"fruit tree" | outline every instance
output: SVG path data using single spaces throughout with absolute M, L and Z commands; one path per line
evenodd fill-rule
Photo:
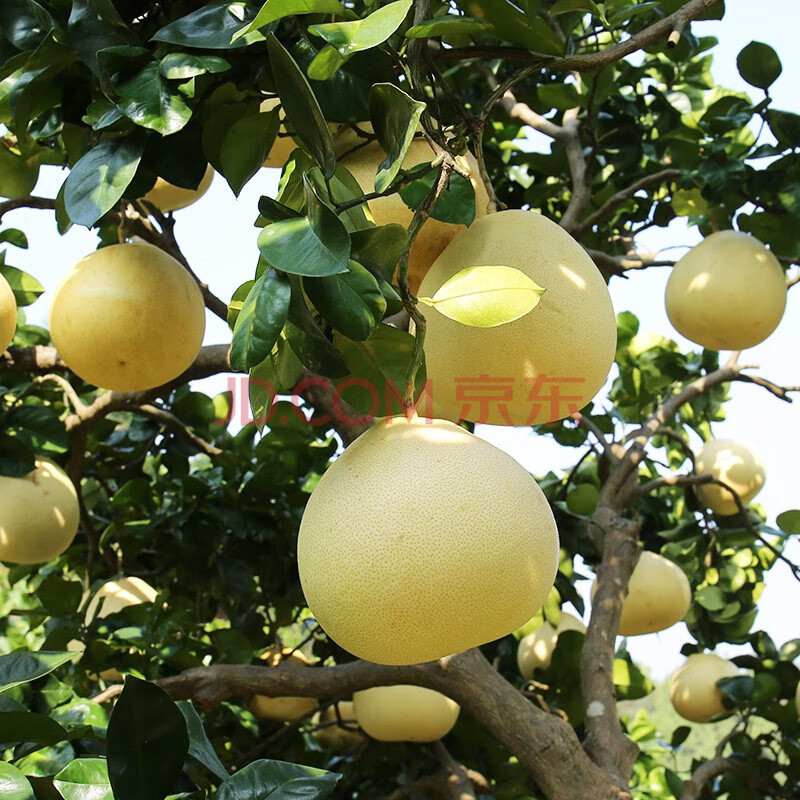
M 737 66 L 749 94 L 716 86 L 710 71 L 716 41 L 692 23 L 723 18 L 723 0 L 160 0 L 2 0 L 0 17 L 0 799 L 5 800 L 380 798 L 680 800 L 800 797 L 800 639 L 775 643 L 759 626 L 757 602 L 775 566 L 800 579 L 787 548 L 800 531 L 796 497 L 768 510 L 752 502 L 769 478 L 759 457 L 759 420 L 748 443 L 714 437 L 735 382 L 786 403 L 800 387 L 781 386 L 738 352 L 780 334 L 788 293 L 800 280 L 800 116 L 776 106 L 769 90 L 783 69 L 775 49 L 755 40 L 738 53 Z M 224 181 L 235 196 L 261 182 L 280 169 L 279 189 L 238 211 L 253 221 L 251 280 L 217 297 L 181 243 L 226 238 L 226 229 L 185 225 L 183 211 Z M 24 312 L 45 290 L 35 274 L 11 266 L 28 239 L 19 209 L 32 209 L 63 235 L 81 227 L 97 233 L 96 247 L 74 265 L 51 252 L 61 283 L 47 290 L 49 328 L 33 325 Z M 692 638 L 663 694 L 670 713 L 652 720 L 640 702 L 655 689 L 625 642 L 683 622 Z M 640 333 L 635 313 L 612 305 L 615 287 L 656 266 L 672 269 L 663 302 L 672 325 L 691 345 Z M 527 429 L 529 442 L 554 441 L 573 456 L 571 468 L 535 476 L 480 435 L 483 423 Z M 699 230 L 703 241 L 677 261 L 643 251 L 642 236 L 675 224 Z M 235 373 L 248 377 L 252 421 L 234 420 L 231 392 L 207 396 L 192 381 Z M 205 323 L 214 316 L 228 324 L 228 340 L 209 345 Z M 35 190 L 40 173 L 60 177 L 57 195 Z

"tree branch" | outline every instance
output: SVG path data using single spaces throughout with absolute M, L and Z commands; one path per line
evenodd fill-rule
M 0 221 L 5 214 L 11 211 L 23 208 L 55 210 L 55 199 L 33 196 L 28 196 L 24 197 L 8 199 L 0 203 Z
M 568 109 L 563 115 L 562 136 L 561 140 L 564 144 L 571 177 L 572 193 L 568 207 L 559 221 L 559 225 L 572 234 L 591 201 L 591 182 L 580 136 L 579 108 Z

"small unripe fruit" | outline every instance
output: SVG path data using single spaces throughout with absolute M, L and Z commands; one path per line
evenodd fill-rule
M 363 730 L 371 737 L 380 741 L 431 742 L 441 738 L 451 731 L 457 720 L 460 709 L 459 705 L 445 695 L 427 688 L 409 685 L 397 685 L 372 688 L 355 693 L 353 700 L 356 717 Z
M 162 385 L 180 376 L 193 362 L 199 353 L 205 329 L 205 310 L 202 295 L 192 276 L 171 256 L 150 244 L 133 243 L 109 246 L 96 251 L 80 261 L 67 273 L 55 293 L 50 314 L 51 337 L 59 353 L 70 368 L 86 381 L 96 386 L 118 391 L 141 391 Z
M 298 537 L 298 567 L 308 606 L 326 633 L 338 644 L 360 658 L 381 664 L 410 664 L 429 661 L 500 638 L 520 627 L 538 611 L 552 587 L 558 564 L 558 535 L 550 506 L 533 478 L 509 455 L 448 421 L 398 417 L 379 422 L 352 443 L 320 479 L 307 505 Z
M 737 676 L 738 670 L 733 663 L 714 654 L 704 653 L 690 655 L 686 661 L 671 677 L 669 686 L 670 698 L 676 712 L 689 721 L 701 723 L 709 722 L 712 718 L 727 711 L 723 704 L 723 696 L 716 684 L 721 679 Z
M 11 288 L 4 276 L 0 273 L 0 356 L 7 349 L 13 338 L 16 329 L 17 319 L 17 307 L 15 297 Z
M 317 713 L 312 718 L 311 723 L 314 728 L 311 733 L 311 737 L 323 748 L 338 753 L 350 752 L 356 749 L 367 740 L 364 734 L 359 730 L 352 701 L 341 701 Z
M 301 697 L 270 697 L 262 695 L 256 695 L 251 698 L 250 707 L 251 711 L 257 719 L 284 722 L 292 721 L 307 714 L 317 706 L 317 700 L 313 698 Z M 280 651 L 276 648 L 269 648 L 259 657 L 272 668 L 283 662 L 299 666 L 307 666 L 312 662 L 299 650 L 292 651 L 289 647 Z
M 557 642 L 558 635 L 567 630 L 571 630 L 586 633 L 586 628 L 582 621 L 573 615 L 563 611 L 556 628 L 546 621 L 536 630 L 521 639 L 518 644 L 517 657 L 518 668 L 522 677 L 527 680 L 531 679 L 536 669 L 547 669 L 550 665 Z
M 670 320 L 677 331 L 690 340 L 711 350 L 739 350 L 751 347 L 766 339 L 777 327 L 784 313 L 787 291 L 785 274 L 778 259 L 756 238 L 744 233 L 727 230 L 711 234 L 678 261 L 671 274 L 666 288 L 666 309 Z
M 695 458 L 695 472 L 700 475 L 709 474 L 731 487 L 740 497 L 743 505 L 747 505 L 760 491 L 765 482 L 765 467 L 758 457 L 748 446 L 734 440 L 720 439 L 707 441 Z M 719 515 L 728 516 L 738 513 L 738 507 L 733 496 L 726 488 L 716 484 L 697 486 L 698 497 L 703 504 Z
M 35 469 L 23 477 L 12 477 L 0 476 L 0 561 L 21 564 L 38 564 L 47 562 L 65 552 L 73 541 L 78 528 L 80 514 L 77 493 L 71 480 L 56 464 L 40 456 L 35 461 Z
M 174 185 L 159 177 L 151 190 L 142 198 L 151 203 L 164 213 L 181 210 L 191 205 L 201 198 L 209 189 L 214 176 L 214 169 L 209 164 L 196 190 Z

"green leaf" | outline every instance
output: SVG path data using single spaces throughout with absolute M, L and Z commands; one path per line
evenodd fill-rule
M 0 762 L 0 796 L 5 800 L 35 800 L 35 796 L 31 785 L 25 776 L 15 767 L 5 762 Z
M 405 34 L 407 39 L 445 37 L 453 35 L 471 35 L 494 30 L 492 23 L 486 20 L 465 16 L 448 14 L 443 16 L 423 21 L 409 29 Z
M 451 175 L 449 185 L 436 202 L 430 214 L 431 218 L 454 224 L 470 225 L 474 219 L 476 211 L 476 202 L 474 188 L 470 180 L 455 172 Z M 400 196 L 408 207 L 415 210 L 420 206 L 430 191 L 438 177 L 437 169 L 431 169 L 420 177 L 412 181 L 399 190 Z
M 69 173 L 64 186 L 64 200 L 66 213 L 74 223 L 90 227 L 119 202 L 137 170 L 144 148 L 144 140 L 127 137 L 120 137 L 101 142 L 81 158 Z
M 673 748 L 678 748 L 683 744 L 691 733 L 691 727 L 683 725 L 685 726 L 680 726 L 674 730 L 670 742 L 670 746 Z
M 565 110 L 582 105 L 582 98 L 574 84 L 545 84 L 539 86 L 537 91 L 539 99 L 547 108 Z
M 230 356 L 231 366 L 238 371 L 247 371 L 264 361 L 272 350 L 287 320 L 291 293 L 290 284 L 285 276 L 270 270 L 256 280 L 243 304 L 234 327 Z
M 114 47 L 139 44 L 136 34 L 127 26 L 116 10 L 111 0 L 73 0 L 72 6 L 67 26 L 71 43 L 81 59 L 95 74 L 99 74 L 101 70 L 99 51 Z
M 250 371 L 248 386 L 249 399 L 254 423 L 259 430 L 263 429 L 270 414 L 270 409 L 278 393 L 291 393 L 301 374 L 303 365 L 284 338 L 280 338 L 276 347 L 266 360 Z
M 273 223 L 264 228 L 258 238 L 258 246 L 265 260 L 272 266 L 286 273 L 315 277 L 322 277 L 347 272 L 349 268 L 350 238 L 346 229 L 335 213 L 320 200 L 308 179 L 304 176 L 304 185 L 307 208 L 305 217 Z
M 719 587 L 715 586 L 705 586 L 695 591 L 694 600 L 701 606 L 709 611 L 721 611 L 726 605 L 725 595 Z
M 467 14 L 473 17 L 486 20 L 493 25 L 493 33 L 497 37 L 539 53 L 559 56 L 564 54 L 564 44 L 538 15 L 531 18 L 509 0 L 458 0 L 458 5 Z
M 794 148 L 800 139 L 800 115 L 795 113 L 776 109 L 771 109 L 767 111 L 767 120 L 773 134 L 778 141 L 779 146 L 783 148 Z
M 10 435 L 4 432 L 0 432 L 0 475 L 6 477 L 22 477 L 28 474 L 35 468 L 34 453 L 29 444 L 20 437 Z
M 354 261 L 350 261 L 350 268 L 347 273 L 321 278 L 308 278 L 303 283 L 305 290 L 317 310 L 330 323 L 333 328 L 353 340 L 364 341 L 370 336 L 383 317 L 386 310 L 386 301 L 377 281 L 366 268 Z
M 119 86 L 117 92 L 120 99 L 117 105 L 120 111 L 136 124 L 166 136 L 182 130 L 192 116 L 192 112 L 179 91 L 173 89 L 162 76 L 159 62 L 153 60 L 136 75 Z
M 48 746 L 58 743 L 68 737 L 67 731 L 54 720 L 44 714 L 29 712 L 8 711 L 0 713 L 0 741 L 6 744 L 28 742 Z
M 584 11 L 589 12 L 596 16 L 602 17 L 602 13 L 594 0 L 558 0 L 549 11 L 550 15 L 553 17 L 563 14 L 578 11 Z
M 800 510 L 788 510 L 778 515 L 776 521 L 779 528 L 785 533 L 792 535 L 796 535 L 800 536 Z
M 11 199 L 29 196 L 37 183 L 40 167 L 38 160 L 25 159 L 20 155 L 16 155 L 0 144 L 0 197 L 11 198 Z
M 189 742 L 186 723 L 182 714 L 169 695 L 155 684 L 128 676 L 110 718 L 107 734 L 108 773 L 115 800 L 162 800 L 172 790 L 182 771 L 183 762 L 188 752 Z
M 30 682 L 48 674 L 74 657 L 74 653 L 68 652 L 38 651 L 20 651 L 6 655 L 0 656 L 0 693 L 3 693 L 17 686 Z
M 376 136 L 387 156 L 379 165 L 375 181 L 375 190 L 380 193 L 387 189 L 400 171 L 403 161 L 416 132 L 420 118 L 426 107 L 426 103 L 415 100 L 401 89 L 389 82 L 374 85 L 369 95 L 370 114 Z
M 687 190 L 685 189 L 678 189 L 673 193 L 671 203 L 674 212 L 679 216 L 695 217 L 707 214 L 709 210 L 709 206 L 702 194 L 701 190 L 697 188 Z
M 322 169 L 326 177 L 330 178 L 334 173 L 336 165 L 336 158 L 330 129 L 322 114 L 319 104 L 303 72 L 289 53 L 272 33 L 267 40 L 267 45 L 276 85 L 288 126 L 303 143 Z
M 170 53 L 163 58 L 160 63 L 160 73 L 167 80 L 184 80 L 204 74 L 213 74 L 225 72 L 231 68 L 230 63 L 221 57 L 210 55 L 201 55 L 182 53 Z
M 394 223 L 351 233 L 351 258 L 364 265 L 373 266 L 380 270 L 386 280 L 391 281 L 400 258 L 405 250 L 408 240 L 407 230 L 401 225 Z
M 346 59 L 358 52 L 373 48 L 381 44 L 394 34 L 403 22 L 412 5 L 412 0 L 396 0 L 379 8 L 364 18 L 353 21 L 318 24 L 309 26 L 309 32 L 322 38 L 337 50 L 342 59 Z
M 45 290 L 39 281 L 31 275 L 4 263 L 3 254 L 0 254 L 0 273 L 6 280 L 9 284 L 14 294 L 17 306 L 24 307 L 32 304 Z
M 261 169 L 274 143 L 280 124 L 279 111 L 276 109 L 272 111 L 244 116 L 233 123 L 223 141 L 220 153 L 222 171 L 231 189 L 237 197 L 246 183 Z
M 286 762 L 269 760 L 260 760 L 249 764 L 222 783 L 216 795 L 216 800 L 323 800 L 331 795 L 342 775 L 314 768 Z
M 306 72 L 309 79 L 319 81 L 327 81 L 334 77 L 340 67 L 344 65 L 346 61 L 336 49 L 331 45 L 325 45 L 316 55 L 308 66 Z
M 53 784 L 58 791 L 65 800 L 114 800 L 108 775 L 107 760 L 99 758 L 78 758 L 70 763 L 53 777 Z
M 775 50 L 767 44 L 756 41 L 752 41 L 740 51 L 737 57 L 737 67 L 740 75 L 746 82 L 755 87 L 760 88 L 766 91 L 775 82 L 782 72 L 782 65 L 779 57 Z
M 185 720 L 189 737 L 189 754 L 203 765 L 219 778 L 225 780 L 228 776 L 228 772 L 220 760 L 206 734 L 200 716 L 190 701 L 183 700 L 176 703 Z
M 7 243 L 12 245 L 21 249 L 28 249 L 28 241 L 24 232 L 17 229 L 7 229 L 0 232 L 0 243 Z
M 420 302 L 433 307 L 447 317 L 468 326 L 486 328 L 507 324 L 526 315 L 535 309 L 546 289 L 539 286 L 520 270 L 506 266 L 475 266 L 461 270 L 443 284 L 431 298 L 420 298 Z
M 654 688 L 653 684 L 641 671 L 628 655 L 627 658 L 615 658 L 613 662 L 613 678 L 616 694 L 618 700 L 634 700 L 639 699 L 651 693 Z
M 158 41 L 200 49 L 221 49 L 225 50 L 243 47 L 258 41 L 263 41 L 264 37 L 257 31 L 253 31 L 232 42 L 234 35 L 243 27 L 252 21 L 256 12 L 251 4 L 243 1 L 235 2 L 221 0 L 206 5 L 160 29 L 152 38 Z
M 285 17 L 303 14 L 330 14 L 343 15 L 347 13 L 343 5 L 337 0 L 266 0 L 250 24 L 238 31 L 233 38 L 233 42 L 246 34 L 256 31 L 269 24 Z

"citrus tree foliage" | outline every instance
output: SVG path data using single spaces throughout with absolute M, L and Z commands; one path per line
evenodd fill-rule
M 137 202 L 161 177 L 179 186 L 196 187 L 210 163 L 237 194 L 261 167 L 278 139 L 294 139 L 277 196 L 241 210 L 262 227 L 252 280 L 221 302 L 206 293 L 207 306 L 231 324 L 230 368 L 224 356 L 191 376 L 234 370 L 251 372 L 253 415 L 262 418 L 275 396 L 309 375 L 399 386 L 388 407 L 398 411 L 406 380 L 424 379 L 424 366 L 411 335 L 382 321 L 413 304 L 405 280 L 409 232 L 394 224 L 375 228 L 360 187 L 338 157 L 330 126 L 356 124 L 354 143 L 376 136 L 387 155 L 376 174 L 374 192 L 393 193 L 437 219 L 468 225 L 477 213 L 474 190 L 453 168 L 453 157 L 471 148 L 493 187 L 493 206 L 537 209 L 576 236 L 608 279 L 654 261 L 636 252 L 636 234 L 683 217 L 704 233 L 732 227 L 755 234 L 789 267 L 800 257 L 800 116 L 774 106 L 768 89 L 782 71 L 778 53 L 756 41 L 739 53 L 738 68 L 753 90 L 747 95 L 715 86 L 709 70 L 716 40 L 692 33 L 692 18 L 721 18 L 724 4 L 715 1 L 461 0 L 455 3 L 312 0 L 130 2 L 126 0 L 4 0 L 0 9 L 0 196 L 0 217 L 27 205 L 53 215 L 62 234 L 75 224 L 95 228 L 102 246 L 136 234 L 179 254 L 171 221 Z M 425 746 L 368 742 L 349 754 L 330 754 L 314 740 L 309 716 L 291 725 L 256 721 L 244 696 L 219 694 L 223 702 L 175 703 L 157 683 L 195 667 L 253 664 L 270 644 L 301 647 L 327 666 L 352 661 L 311 620 L 297 579 L 295 537 L 306 499 L 338 448 L 321 394 L 302 394 L 315 425 L 280 400 L 267 425 L 228 429 L 230 396 L 206 397 L 184 383 L 147 397 L 110 397 L 67 371 L 50 353 L 48 332 L 21 319 L 10 356 L 0 360 L 0 475 L 26 475 L 41 452 L 65 466 L 81 489 L 81 532 L 70 550 L 48 565 L 10 567 L 0 583 L 0 784 L 4 798 L 160 800 L 168 795 L 244 800 L 265 798 L 423 796 L 425 779 L 457 764 L 472 771 L 475 794 L 517 799 L 561 795 L 477 715 L 464 714 L 447 741 L 449 755 Z M 800 533 L 800 512 L 786 511 L 774 530 L 758 505 L 725 519 L 704 511 L 690 486 L 663 484 L 628 495 L 614 510 L 635 524 L 643 548 L 663 554 L 683 568 L 693 589 L 686 654 L 725 642 L 748 646 L 734 661 L 751 672 L 721 685 L 737 726 L 712 761 L 676 765 L 698 729 L 657 730 L 642 710 L 620 722 L 638 750 L 620 778 L 635 798 L 795 796 L 800 782 L 800 731 L 794 706 L 799 642 L 775 643 L 754 625 L 758 598 L 789 537 Z M 717 352 L 682 351 L 666 337 L 640 337 L 634 313 L 618 314 L 617 372 L 607 401 L 585 410 L 585 421 L 568 420 L 536 429 L 575 451 L 575 469 L 539 477 L 557 517 L 562 546 L 559 574 L 542 616 L 556 624 L 563 602 L 585 611 L 577 586 L 604 557 L 591 520 L 607 503 L 615 451 L 597 437 L 621 441 L 697 378 L 716 374 L 708 388 L 684 396 L 636 466 L 635 485 L 693 469 L 688 433 L 707 439 L 724 414 L 730 380 L 748 379 L 736 369 L 722 375 Z M 563 717 L 582 739 L 587 732 L 581 670 L 582 633 L 561 636 L 550 666 L 527 685 L 517 676 L 514 636 L 482 647 L 483 655 L 538 708 Z M 159 598 L 85 625 L 85 604 L 103 583 L 122 573 L 146 578 Z M 36 279 L 13 268 L 14 248 L 27 247 L 26 234 L 2 220 L 0 266 L 22 308 L 44 291 Z M 653 687 L 622 646 L 613 659 L 617 699 L 641 699 Z M 438 160 L 410 172 L 400 167 L 420 120 L 442 152 Z M 43 164 L 69 168 L 55 201 L 30 195 Z M 110 717 L 110 704 L 90 700 L 108 683 L 96 675 L 113 668 L 129 677 Z M 528 125 L 550 138 L 536 153 L 518 144 Z M 65 648 L 73 639 L 89 643 L 79 662 Z M 344 397 L 361 412 L 371 404 L 351 391 Z M 338 435 L 347 442 L 354 429 L 339 425 Z M 141 413 L 143 403 L 168 414 Z

